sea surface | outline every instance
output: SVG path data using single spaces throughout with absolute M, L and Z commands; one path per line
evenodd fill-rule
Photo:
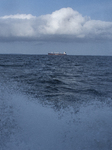
M 112 150 L 112 57 L 102 56 L 58 56 L 36 55 L 0 55 L 0 150 Z

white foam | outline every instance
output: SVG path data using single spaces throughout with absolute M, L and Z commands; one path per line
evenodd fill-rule
M 1 100 L 0 100 L 2 111 L 3 116 L 1 116 L 1 121 L 3 130 L 2 131 L 2 138 L 3 138 L 1 146 L 2 150 L 69 150 L 74 150 L 72 149 L 81 150 L 107 150 L 112 148 L 112 119 L 111 120 L 112 112 L 112 108 L 107 105 L 97 101 L 86 105 L 81 104 L 77 106 L 78 110 L 76 114 L 75 107 L 70 107 L 66 110 L 62 108 L 59 112 L 54 110 L 53 108 L 46 106 L 42 106 L 39 102 L 38 104 L 38 99 L 34 99 L 20 93 L 15 92 L 9 89 L 4 92 L 0 92 Z M 5 126 L 2 124 L 5 123 Z M 8 135 L 8 139 L 7 136 L 5 136 Z

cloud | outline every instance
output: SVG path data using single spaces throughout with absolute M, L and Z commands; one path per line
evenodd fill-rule
M 3 19 L 30 19 L 35 18 L 37 17 L 30 15 L 32 14 L 25 15 L 27 14 L 18 14 L 14 15 L 11 15 L 7 16 L 7 15 L 0 18 Z
M 109 40 L 112 39 L 112 22 L 108 22 L 97 20 L 91 20 L 90 17 L 83 17 L 80 13 L 76 11 L 71 8 L 63 8 L 61 9 L 56 11 L 51 14 L 49 14 L 37 17 L 30 14 L 26 15 L 27 14 L 19 14 L 6 16 L 0 17 L 0 41 L 14 41 L 12 40 L 21 41 L 48 41 L 52 40 L 56 41 L 59 40 L 64 41 L 66 38 L 66 41 L 86 40 L 90 40 L 98 39 L 102 40 L 103 39 Z

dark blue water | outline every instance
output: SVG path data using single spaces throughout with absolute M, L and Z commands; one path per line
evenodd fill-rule
M 58 56 L 36 55 L 0 55 L 0 150 L 18 150 L 22 149 L 27 150 L 87 150 L 111 150 L 112 148 L 112 76 L 112 57 L 96 56 Z

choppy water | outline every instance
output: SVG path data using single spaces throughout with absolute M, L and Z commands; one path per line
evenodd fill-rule
M 112 150 L 112 57 L 84 56 L 59 56 L 25 55 L 0 55 L 0 150 L 69 150 Z

